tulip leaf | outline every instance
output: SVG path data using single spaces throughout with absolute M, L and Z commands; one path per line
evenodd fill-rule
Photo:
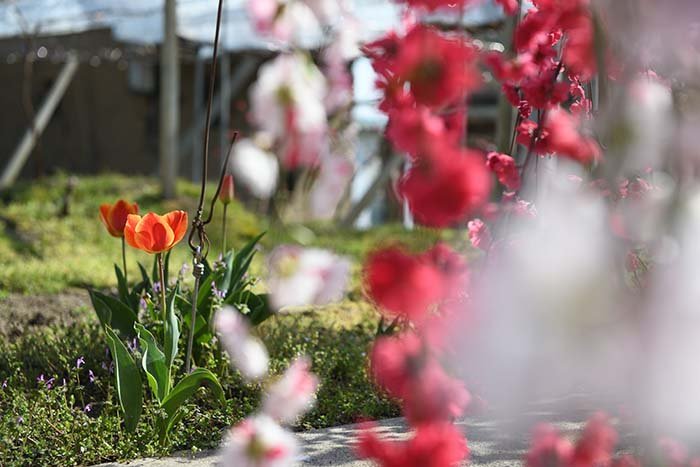
M 120 405 L 124 413 L 124 417 L 125 427 L 128 432 L 134 432 L 140 418 L 142 409 L 142 382 L 140 372 L 126 346 L 114 332 L 111 327 L 106 326 L 105 330 L 107 337 L 107 343 L 114 361 L 117 393 Z
M 224 264 L 224 273 L 219 282 L 217 282 L 217 289 L 228 292 L 230 287 L 233 269 L 232 267 L 234 258 L 234 254 L 233 249 L 225 254 L 222 261 Z
M 165 328 L 165 340 L 164 345 L 166 362 L 168 369 L 170 369 L 178 353 L 178 344 L 180 333 L 179 321 L 175 312 L 175 305 L 176 299 L 179 293 L 179 282 L 172 290 L 166 301 L 167 302 L 166 319 L 164 324 Z
M 165 354 L 161 351 L 155 338 L 151 332 L 146 329 L 143 325 L 136 323 L 135 328 L 140 341 L 142 355 L 142 367 L 146 373 L 149 385 L 153 393 L 159 402 L 162 402 L 167 395 L 170 389 L 170 368 L 166 363 Z
M 144 266 L 139 262 L 138 265 L 142 278 L 141 284 L 139 284 L 138 288 L 141 292 L 144 291 L 150 292 L 153 288 L 153 284 L 149 275 Z
M 167 417 L 159 422 L 159 427 L 161 443 L 165 440 L 171 428 L 182 416 L 181 408 L 200 386 L 207 385 L 210 389 L 217 400 L 224 405 L 225 397 L 222 388 L 216 376 L 210 371 L 204 368 L 197 368 L 180 380 L 177 384 L 161 403 L 161 407 L 165 410 Z
M 93 306 L 103 327 L 108 326 L 119 331 L 123 337 L 135 337 L 134 324 L 137 320 L 137 315 L 128 305 L 114 298 L 96 291 L 91 290 L 89 293 Z
M 257 326 L 275 314 L 269 305 L 269 294 L 255 294 L 251 293 L 246 303 L 250 311 L 247 316 L 252 326 Z
M 257 244 L 265 234 L 265 231 L 254 238 L 239 251 L 235 256 L 231 267 L 232 271 L 231 276 L 230 286 L 227 291 L 227 295 L 232 295 L 243 288 L 242 282 L 256 252 L 255 248 Z
M 125 278 L 123 273 L 119 267 L 119 266 L 115 264 L 114 267 L 117 278 L 118 286 L 118 291 L 121 302 L 129 303 L 131 306 L 129 294 L 128 285 Z

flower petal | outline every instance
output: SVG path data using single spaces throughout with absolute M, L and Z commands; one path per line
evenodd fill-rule
M 174 237 L 172 241 L 171 247 L 181 241 L 185 234 L 187 230 L 188 226 L 188 214 L 184 211 L 179 210 L 177 211 L 173 211 L 163 216 L 174 234 Z

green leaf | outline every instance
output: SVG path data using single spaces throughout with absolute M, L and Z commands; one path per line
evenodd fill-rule
M 165 341 L 164 345 L 166 362 L 168 368 L 171 368 L 178 351 L 178 343 L 180 335 L 180 331 L 178 319 L 175 310 L 175 304 L 177 296 L 179 293 L 179 284 L 175 285 L 166 301 L 167 303 L 165 330 Z
M 106 303 L 96 296 L 96 291 L 88 290 L 89 295 L 95 312 L 102 327 L 104 328 L 110 325 L 111 321 L 111 311 L 109 307 Z
M 116 387 L 120 405 L 124 413 L 124 417 L 125 427 L 128 432 L 134 432 L 140 418 L 142 410 L 142 382 L 139 370 L 125 345 L 108 325 L 105 329 L 107 337 L 107 343 L 113 358 L 115 366 Z
M 263 294 L 257 295 L 250 292 L 250 296 L 247 302 L 248 307 L 250 311 L 247 316 L 249 319 L 252 326 L 257 326 L 275 314 L 269 305 L 269 294 Z
M 161 403 L 161 407 L 165 410 L 167 417 L 160 427 L 160 432 L 161 440 L 165 439 L 169 431 L 181 416 L 180 409 L 201 385 L 207 385 L 213 393 L 214 397 L 224 404 L 225 400 L 223 390 L 216 376 L 210 371 L 204 368 L 198 368 L 180 380 L 177 384 Z
M 165 355 L 160 349 L 156 340 L 151 332 L 146 329 L 143 325 L 136 323 L 135 328 L 138 335 L 141 347 L 142 356 L 142 367 L 146 373 L 149 385 L 153 393 L 159 402 L 162 402 L 170 390 L 170 368 L 166 363 Z
M 164 264 L 164 281 L 166 285 L 169 284 L 169 269 L 170 258 L 172 250 L 168 250 L 166 254 L 165 253 Z
M 141 292 L 145 291 L 147 292 L 151 292 L 153 288 L 153 284 L 149 275 L 144 266 L 139 262 L 138 265 L 142 277 L 142 281 L 139 287 Z
M 265 231 L 254 238 L 239 251 L 235 256 L 232 265 L 232 271 L 229 289 L 227 291 L 227 295 L 232 295 L 243 288 L 241 283 L 256 253 L 256 245 L 265 234 Z
M 94 308 L 103 327 L 108 326 L 118 330 L 123 337 L 135 337 L 134 324 L 137 320 L 137 315 L 128 305 L 114 298 L 96 291 L 88 291 Z
M 195 392 L 201 385 L 207 385 L 210 389 L 215 397 L 223 404 L 225 401 L 223 390 L 216 376 L 210 370 L 203 368 L 197 368 L 181 379 L 178 383 L 166 397 L 161 405 L 168 415 L 174 414 L 176 410 L 184 404 Z
M 217 289 L 225 291 L 229 291 L 233 269 L 234 252 L 231 250 L 225 254 L 223 258 L 224 268 L 224 273 L 219 282 L 217 282 Z
M 117 278 L 118 286 L 118 291 L 119 297 L 122 302 L 131 304 L 130 301 L 128 285 L 125 278 L 123 273 L 119 267 L 119 266 L 115 264 L 114 267 Z

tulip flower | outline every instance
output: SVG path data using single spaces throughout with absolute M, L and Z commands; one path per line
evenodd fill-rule
M 226 254 L 226 239 L 227 217 L 227 206 L 234 198 L 234 182 L 232 174 L 226 174 L 223 179 L 221 189 L 219 193 L 219 199 L 223 205 L 222 238 L 222 255 Z
M 162 216 L 151 212 L 142 217 L 135 214 L 128 215 L 124 231 L 124 236 L 128 244 L 133 247 L 156 255 L 159 268 L 161 311 L 164 324 L 166 319 L 166 287 L 163 260 L 163 253 L 169 250 L 182 240 L 187 230 L 188 224 L 188 217 L 186 212 L 177 209 Z
M 133 247 L 152 254 L 157 254 L 165 252 L 174 247 L 185 235 L 188 225 L 188 217 L 186 212 L 182 211 L 173 211 L 162 216 L 154 213 L 149 213 L 142 217 L 136 214 L 132 214 L 128 216 L 124 230 L 124 235 L 127 243 Z
M 219 199 L 224 205 L 228 205 L 234 198 L 234 182 L 232 174 L 226 174 L 223 179 L 221 189 L 219 195 Z
M 125 224 L 129 215 L 138 213 L 138 205 L 135 203 L 132 204 L 120 198 L 117 202 L 112 205 L 106 203 L 100 205 L 100 217 L 108 231 L 113 237 L 121 238 L 122 246 L 122 258 L 125 281 L 127 277 L 126 256 L 124 236 Z

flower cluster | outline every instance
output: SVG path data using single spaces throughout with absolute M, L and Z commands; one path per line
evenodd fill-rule
M 414 436 L 406 442 L 383 441 L 368 427 L 361 435 L 357 450 L 361 457 L 373 459 L 386 466 L 449 466 L 467 457 L 469 451 L 464 437 L 450 421 L 462 415 L 471 398 L 462 382 L 449 375 L 440 363 L 441 351 L 438 319 L 455 308 L 451 306 L 462 299 L 454 293 L 466 289 L 468 274 L 465 260 L 445 244 L 439 244 L 423 254 L 411 255 L 396 246 L 376 252 L 367 260 L 365 275 L 365 285 L 369 296 L 387 317 L 402 320 L 413 325 L 413 330 L 407 330 L 395 336 L 379 338 L 374 345 L 370 356 L 371 373 L 376 383 L 392 397 L 400 401 L 406 418 L 414 429 Z
M 548 424 L 540 424 L 533 429 L 531 445 L 524 462 L 526 467 L 587 467 L 602 466 L 625 467 L 641 467 L 642 462 L 631 454 L 615 455 L 615 451 L 619 436 L 606 414 L 600 412 L 593 415 L 586 424 L 580 437 L 575 443 L 560 434 L 556 428 Z M 700 465 L 700 458 L 691 458 L 686 448 L 681 443 L 669 438 L 661 438 L 656 449 L 658 461 L 658 465 L 689 467 Z
M 352 100 L 352 79 L 348 65 L 358 54 L 358 24 L 344 2 L 333 0 L 248 0 L 248 9 L 257 32 L 269 39 L 280 42 L 284 51 L 260 67 L 257 79 L 250 89 L 250 119 L 257 132 L 253 137 L 240 140 L 233 149 L 232 169 L 239 181 L 256 197 L 269 200 L 280 187 L 280 174 L 290 174 L 283 187 L 300 192 L 299 197 L 307 197 L 305 210 L 296 209 L 291 215 L 302 218 L 321 219 L 332 218 L 354 171 L 354 160 L 351 153 L 343 148 L 342 140 L 354 138 L 349 111 Z M 317 59 L 308 53 L 308 49 L 321 45 L 322 49 Z M 311 174 L 305 179 L 316 183 L 298 184 L 297 174 Z
M 299 448 L 293 434 L 279 424 L 293 423 L 302 414 L 311 408 L 318 384 L 317 377 L 310 372 L 310 361 L 304 356 L 293 361 L 284 374 L 276 380 L 268 384 L 264 395 L 260 412 L 252 415 L 230 429 L 227 439 L 224 444 L 222 463 L 226 466 L 280 467 L 293 465 L 299 453 Z M 252 335 L 245 317 L 232 307 L 225 307 L 218 312 L 215 319 L 215 326 L 234 365 L 247 380 L 259 380 L 267 376 L 269 359 L 266 349 L 260 340 Z
M 380 107 L 389 117 L 387 136 L 394 147 L 407 153 L 411 166 L 399 185 L 399 193 L 408 203 L 417 220 L 424 225 L 444 227 L 463 221 L 486 203 L 491 190 L 491 178 L 482 154 L 478 151 L 461 147 L 460 143 L 464 134 L 465 107 L 467 96 L 481 86 L 481 75 L 478 68 L 478 50 L 462 36 L 440 32 L 435 28 L 418 24 L 412 27 L 402 36 L 394 32 L 364 46 L 363 51 L 372 61 L 373 68 L 379 77 L 378 86 L 384 93 Z

